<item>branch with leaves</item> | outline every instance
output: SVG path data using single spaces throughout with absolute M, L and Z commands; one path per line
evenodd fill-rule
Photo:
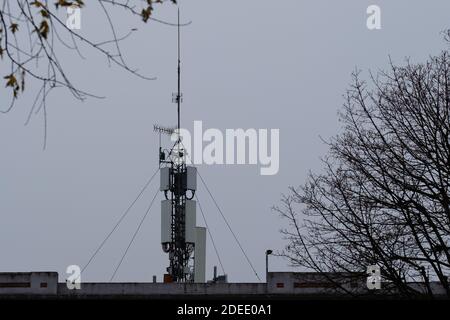
M 46 112 L 46 98 L 50 92 L 56 88 L 66 88 L 76 99 L 83 100 L 89 97 L 101 98 L 92 93 L 83 90 L 73 84 L 62 62 L 62 57 L 57 54 L 58 45 L 76 52 L 80 59 L 84 59 L 80 51 L 81 44 L 98 52 L 104 56 L 109 64 L 113 64 L 138 77 L 147 80 L 153 80 L 156 78 L 143 75 L 137 69 L 130 66 L 125 59 L 120 44 L 137 29 L 133 28 L 123 36 L 119 36 L 119 32 L 110 13 L 113 7 L 138 17 L 144 23 L 151 21 L 173 26 L 177 25 L 154 17 L 154 10 L 156 5 L 168 2 L 176 4 L 176 0 L 145 0 L 126 1 L 106 0 L 88 1 L 89 6 L 97 6 L 104 14 L 105 20 L 110 27 L 111 38 L 100 41 L 95 41 L 66 25 L 65 16 L 68 9 L 79 10 L 87 8 L 87 2 L 80 0 L 71 1 L 61 0 L 50 2 L 46 0 L 35 1 L 17 0 L 2 0 L 0 6 L 0 62 L 5 88 L 10 90 L 9 103 L 4 96 L 0 99 L 0 113 L 7 113 L 11 111 L 25 89 L 25 84 L 29 82 L 27 88 L 34 87 L 37 92 L 34 102 L 30 109 L 27 124 L 33 113 Z

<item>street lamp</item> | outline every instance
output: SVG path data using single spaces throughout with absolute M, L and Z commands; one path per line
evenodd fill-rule
M 268 281 L 268 273 L 269 271 L 268 260 L 269 254 L 270 256 L 273 252 L 273 251 L 269 249 L 267 250 L 266 251 L 266 284 Z

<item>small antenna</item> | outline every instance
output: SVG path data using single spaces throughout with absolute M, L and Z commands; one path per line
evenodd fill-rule
M 180 37 L 181 39 L 180 30 L 180 10 L 178 7 L 178 60 L 178 71 L 177 69 L 178 77 L 178 88 L 177 93 L 173 93 L 173 102 L 177 103 L 177 117 L 178 121 L 177 122 L 177 126 L 178 132 L 179 132 L 181 124 L 180 123 L 180 106 L 182 101 L 181 84 L 181 44 Z
M 170 127 L 165 127 L 155 124 L 154 127 L 154 132 L 168 135 L 172 135 L 175 131 L 175 129 Z
M 180 114 L 181 94 L 181 55 L 180 36 L 180 10 L 178 7 L 178 93 L 177 97 L 178 123 L 178 130 L 180 130 Z
M 162 149 L 161 142 L 161 138 L 162 134 L 168 135 L 171 136 L 175 131 L 175 129 L 174 128 L 164 127 L 157 124 L 155 124 L 153 129 L 154 131 L 155 132 L 159 134 L 159 163 L 160 165 L 162 160 L 163 162 L 165 159 L 165 155 Z

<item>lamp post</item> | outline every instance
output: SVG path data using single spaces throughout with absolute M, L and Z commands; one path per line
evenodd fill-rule
M 274 252 L 273 251 L 269 249 L 267 250 L 266 251 L 266 284 L 268 281 L 268 276 L 269 268 L 268 264 L 269 256 L 270 255 Z

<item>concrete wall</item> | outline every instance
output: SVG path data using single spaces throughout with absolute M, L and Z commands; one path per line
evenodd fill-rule
M 31 272 L 27 273 L 0 273 L 0 298 L 14 297 L 15 295 L 44 296 L 55 296 L 63 298 L 78 298 L 118 296 L 141 297 L 174 296 L 248 296 L 267 296 L 287 295 L 298 297 L 310 297 L 315 295 L 332 296 L 339 296 L 334 283 L 341 283 L 347 290 L 357 293 L 367 293 L 366 281 L 363 275 L 338 273 L 327 274 L 307 273 L 275 272 L 268 273 L 268 283 L 229 283 L 191 283 L 187 284 L 171 283 L 81 283 L 81 290 L 69 290 L 65 283 L 58 283 L 58 274 L 54 272 Z M 432 283 L 432 289 L 435 294 L 446 294 L 440 283 Z M 417 283 L 410 283 L 411 287 L 424 290 L 423 284 Z
M 264 283 L 212 283 L 203 284 L 199 283 L 189 284 L 167 283 L 81 283 L 81 290 L 68 290 L 66 284 L 58 284 L 58 295 L 65 295 L 115 295 L 119 294 L 132 296 L 141 295 L 237 295 L 252 295 L 265 294 L 266 286 Z
M 11 294 L 9 295 L 20 294 L 45 295 L 53 295 L 57 294 L 58 276 L 58 272 L 11 272 L 9 273 L 0 273 L 0 294 Z
M 267 289 L 269 294 L 303 294 L 307 295 L 312 294 L 331 294 L 336 293 L 337 290 L 343 292 L 346 290 L 351 292 L 358 293 L 367 292 L 366 279 L 364 275 L 357 274 L 335 273 L 325 274 L 313 273 L 273 272 L 269 272 L 267 278 Z M 340 289 L 342 286 L 345 290 Z

